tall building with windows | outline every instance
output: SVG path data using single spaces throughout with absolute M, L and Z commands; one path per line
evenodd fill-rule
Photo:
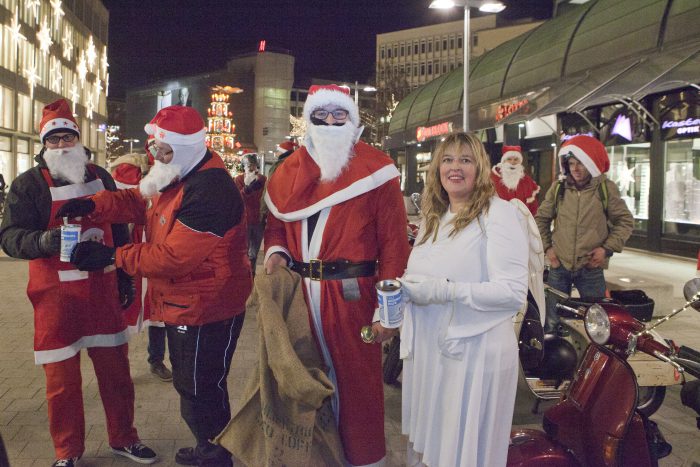
M 109 13 L 100 0 L 65 0 L 61 2 L 46 0 L 0 0 L 0 171 L 8 182 L 35 164 L 33 157 L 43 148 L 36 129 L 45 105 L 62 97 L 71 103 L 81 130 L 81 142 L 92 151 L 95 162 L 104 166 L 105 152 L 106 97 L 109 83 L 107 53 Z
M 463 35 L 464 21 L 453 21 L 433 25 L 391 32 L 377 35 L 376 40 L 376 81 L 379 92 L 378 99 L 384 102 L 392 92 L 398 100 L 410 91 L 462 65 L 464 41 Z M 542 21 L 529 21 L 521 23 L 503 25 L 497 22 L 497 14 L 470 18 L 471 56 L 478 56 L 506 41 L 538 26 Z

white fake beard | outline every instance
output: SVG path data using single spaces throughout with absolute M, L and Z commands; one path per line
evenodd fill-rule
M 319 167 L 321 174 L 320 180 L 326 182 L 335 180 L 342 172 L 354 154 L 353 148 L 356 141 L 356 136 L 358 129 L 350 121 L 341 126 L 308 125 L 306 139 L 308 152 Z
M 149 173 L 139 182 L 139 189 L 143 197 L 151 197 L 180 177 L 181 166 L 172 163 L 166 164 L 156 160 L 154 166 L 150 168 Z
M 83 183 L 85 179 L 85 168 L 89 161 L 82 144 L 76 142 L 75 146 L 67 148 L 47 149 L 44 152 L 43 157 L 50 173 L 53 178 L 65 180 L 73 184 Z
M 513 165 L 509 163 L 505 163 L 500 165 L 501 171 L 501 175 L 503 184 L 510 190 L 515 191 L 520 181 L 525 174 L 523 164 Z

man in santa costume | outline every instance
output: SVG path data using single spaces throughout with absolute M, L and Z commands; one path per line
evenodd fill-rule
M 248 256 L 250 260 L 252 273 L 255 274 L 255 268 L 258 252 L 262 241 L 263 227 L 260 221 L 260 204 L 265 185 L 267 178 L 263 175 L 259 174 L 259 166 L 257 154 L 253 153 L 249 153 L 242 156 L 242 161 L 244 169 L 244 173 L 237 176 L 234 180 L 242 196 L 245 206 L 248 242 Z
M 375 322 L 374 313 L 377 303 L 375 285 L 378 280 L 399 278 L 405 268 L 409 250 L 405 229 L 406 214 L 399 185 L 399 173 L 389 156 L 358 140 L 362 130 L 358 108 L 344 86 L 311 86 L 303 112 L 309 126 L 304 145 L 280 165 L 270 179 L 265 199 L 270 212 L 265 233 L 265 268 L 268 273 L 278 266 L 289 266 L 304 278 L 306 297 L 316 339 L 336 389 L 332 402 L 347 463 L 354 465 L 369 465 L 382 463 L 385 456 L 381 346 L 364 344 L 359 335 L 361 327 L 372 322 L 377 343 L 393 334 Z
M 230 418 L 229 396 L 226 383 L 232 358 L 244 319 L 245 303 L 252 285 L 245 230 L 241 222 L 244 212 L 242 199 L 220 156 L 208 150 L 205 144 L 206 131 L 201 116 L 192 107 L 170 106 L 160 110 L 144 130 L 155 137 L 156 162 L 136 188 L 114 192 L 102 192 L 89 198 L 67 204 L 59 214 L 71 217 L 84 216 L 94 220 L 112 219 L 146 225 L 146 241 L 115 248 L 92 242 L 81 242 L 75 248 L 70 260 L 81 270 L 92 270 L 115 264 L 131 274 L 147 277 L 151 310 L 154 319 L 165 321 L 175 389 L 179 392 L 181 415 L 196 438 L 196 446 L 179 449 L 174 460 L 183 465 L 232 466 L 229 451 L 209 442 L 226 426 Z
M 125 310 L 124 317 L 131 332 L 136 333 L 141 331 L 145 325 L 148 329 L 148 361 L 151 373 L 160 380 L 166 382 L 172 381 L 172 373 L 164 364 L 166 332 L 163 321 L 152 320 L 148 300 L 143 299 L 146 288 L 146 279 L 136 276 L 135 281 L 136 298 L 129 308 Z M 111 163 L 112 174 L 118 189 L 136 188 L 143 177 L 154 161 L 154 156 L 150 154 L 133 153 L 120 156 Z M 145 225 L 129 224 L 131 243 L 142 243 L 145 239 Z M 146 144 L 146 151 L 152 150 L 155 141 L 152 137 Z
M 520 146 L 503 146 L 501 162 L 493 167 L 491 174 L 491 178 L 496 188 L 497 193 L 499 197 L 507 201 L 516 198 L 523 202 L 528 208 L 534 217 L 538 208 L 537 195 L 541 189 L 536 182 L 527 174 L 523 165 L 523 158 Z
M 109 263 L 91 272 L 82 272 L 69 262 L 61 261 L 59 255 L 61 247 L 61 218 L 56 216 L 57 211 L 68 202 L 101 192 L 116 191 L 114 181 L 104 169 L 91 163 L 89 153 L 80 142 L 80 130 L 66 101 L 62 99 L 44 107 L 40 127 L 40 137 L 44 147 L 35 158 L 37 165 L 18 176 L 11 186 L 0 231 L 0 242 L 4 251 L 10 256 L 30 260 L 28 294 L 34 308 L 35 320 L 34 346 L 36 364 L 42 364 L 46 375 L 46 391 L 49 425 L 57 459 L 53 466 L 72 467 L 85 451 L 85 429 L 80 362 L 80 350 L 85 348 L 92 361 L 105 411 L 109 441 L 113 452 L 141 463 L 154 463 L 157 455 L 141 443 L 134 425 L 134 388 L 129 372 L 127 327 L 122 316 L 122 309 L 133 301 L 132 279 Z M 96 239 L 101 247 L 111 249 L 128 241 L 127 226 L 83 218 L 74 222 L 81 224 L 81 237 Z
M 266 204 L 264 195 L 266 191 L 269 179 L 277 168 L 298 148 L 298 144 L 294 141 L 286 140 L 277 145 L 275 152 L 276 159 L 269 169 L 268 172 L 266 185 L 264 190 L 260 205 L 260 221 L 264 231 L 264 229 L 269 211 Z

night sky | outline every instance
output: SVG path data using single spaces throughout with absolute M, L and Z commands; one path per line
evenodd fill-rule
M 295 74 L 298 80 L 317 78 L 366 82 L 374 74 L 375 34 L 461 19 L 464 13 L 459 9 L 441 11 L 428 9 L 429 0 L 346 0 L 327 1 L 307 0 L 288 1 L 276 0 L 249 1 L 211 0 L 194 1 L 174 0 L 102 0 L 110 13 L 109 46 L 110 96 L 124 97 L 125 89 L 172 77 L 196 74 L 223 68 L 228 58 L 242 52 L 255 50 L 259 41 L 265 39 L 269 48 L 289 50 L 296 57 Z M 550 17 L 553 0 L 503 0 L 509 7 L 499 15 L 507 19 L 526 17 L 545 19 Z

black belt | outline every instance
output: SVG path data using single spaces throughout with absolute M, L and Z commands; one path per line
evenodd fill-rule
M 354 263 L 346 260 L 332 261 L 325 261 L 318 259 L 314 259 L 307 263 L 294 261 L 291 269 L 299 274 L 303 277 L 318 281 L 323 280 L 336 280 L 350 278 L 374 276 L 376 271 L 376 261 L 366 261 Z

